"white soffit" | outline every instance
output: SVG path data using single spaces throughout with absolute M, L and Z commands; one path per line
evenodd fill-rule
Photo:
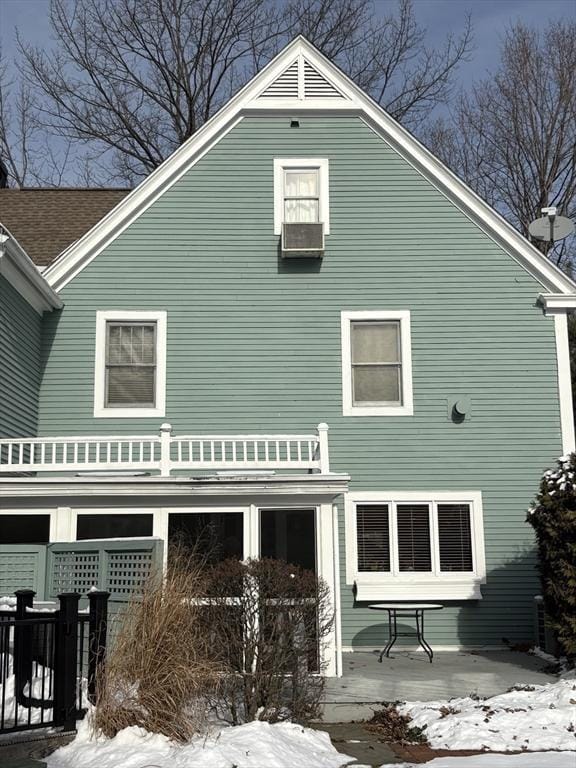
M 524 267 L 547 290 L 553 293 L 576 294 L 576 284 L 443 164 L 416 139 L 310 43 L 300 36 L 287 46 L 230 101 L 86 234 L 67 249 L 44 273 L 46 280 L 57 290 L 61 289 L 156 200 L 180 178 L 246 115 L 258 112 L 289 112 L 293 110 L 319 112 L 350 112 L 359 116 L 472 220 Z

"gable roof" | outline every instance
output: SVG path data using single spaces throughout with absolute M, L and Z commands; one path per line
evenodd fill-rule
M 246 115 L 257 113 L 336 112 L 358 115 L 379 135 L 497 243 L 514 258 L 550 292 L 562 294 L 576 294 L 576 284 L 482 199 L 307 40 L 300 35 L 282 51 L 234 97 L 95 226 L 62 254 L 46 272 L 46 278 L 56 290 L 61 289 L 72 279 L 116 237 L 184 174 Z
M 38 266 L 47 266 L 53 262 L 59 254 L 80 238 L 129 193 L 129 189 L 45 188 L 32 188 L 16 189 L 0 188 L 0 221 L 17 239 L 32 261 Z

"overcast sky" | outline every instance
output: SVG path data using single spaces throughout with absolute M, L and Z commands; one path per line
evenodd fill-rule
M 499 39 L 507 26 L 518 19 L 535 26 L 544 26 L 551 18 L 576 18 L 576 0 L 413 0 L 418 19 L 427 29 L 430 43 L 440 42 L 448 30 L 458 33 L 462 29 L 467 12 L 473 16 L 475 47 L 472 61 L 462 65 L 459 76 L 462 84 L 466 85 L 476 77 L 484 75 L 495 61 Z M 18 27 L 24 39 L 40 45 L 49 44 L 48 16 L 49 0 L 0 0 L 0 39 L 4 52 L 10 57 L 14 52 L 14 27 Z M 376 0 L 375 6 L 384 13 L 395 6 L 395 0 Z

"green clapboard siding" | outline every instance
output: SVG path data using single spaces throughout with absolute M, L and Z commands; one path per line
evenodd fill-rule
M 40 362 L 41 318 L 4 277 L 0 274 L 0 437 L 18 437 L 36 435 L 38 411 L 38 395 L 40 379 Z
M 483 491 L 489 580 L 482 603 L 454 607 L 430 619 L 430 638 L 437 643 L 498 643 L 503 636 L 515 641 L 532 637 L 531 600 L 538 587 L 532 560 L 532 538 L 524 517 L 542 471 L 561 451 L 553 320 L 534 304 L 541 286 L 359 119 L 351 116 L 317 117 L 303 116 L 296 130 L 286 117 L 246 117 L 63 290 L 64 310 L 46 317 L 44 345 L 50 350 L 41 390 L 39 432 L 45 435 L 105 433 L 126 434 L 157 432 L 160 421 L 170 421 L 176 433 L 310 431 L 320 420 L 328 422 L 332 469 L 351 473 L 353 489 L 479 490 Z M 93 419 L 94 338 L 96 309 L 168 309 L 167 411 L 165 419 Z M 343 417 L 341 408 L 340 311 L 344 309 L 411 309 L 415 417 Z M 273 228 L 273 157 L 329 157 L 331 228 L 324 260 L 281 261 Z M 343 586 L 343 644 L 367 645 L 377 641 L 373 613 L 352 606 L 351 588 Z M 458 393 L 472 397 L 472 417 L 457 425 L 447 419 L 447 398 Z

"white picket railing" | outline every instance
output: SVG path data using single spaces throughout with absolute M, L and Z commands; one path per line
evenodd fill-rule
M 108 471 L 131 470 L 158 471 L 161 476 L 169 476 L 173 470 L 311 470 L 325 474 L 329 472 L 328 437 L 328 425 L 321 423 L 315 434 L 241 435 L 193 435 L 173 436 L 171 424 L 162 424 L 159 435 L 135 436 L 113 436 L 20 438 L 0 438 L 0 475 L 7 473 Z

